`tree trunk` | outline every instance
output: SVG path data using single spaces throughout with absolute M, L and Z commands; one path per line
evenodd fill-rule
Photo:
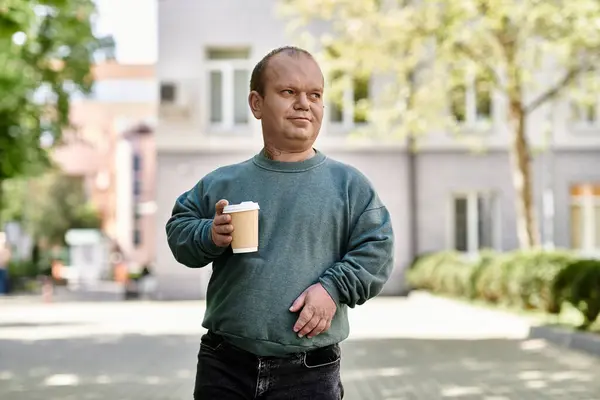
M 415 132 L 409 132 L 406 140 L 408 161 L 407 164 L 407 172 L 409 196 L 409 226 L 410 230 L 409 239 L 409 249 L 413 260 L 419 255 L 419 244 L 418 239 L 419 233 L 418 214 L 419 210 L 418 195 L 418 186 L 416 158 L 416 143 Z M 412 109 L 415 96 L 417 81 L 417 75 L 419 71 L 419 66 L 415 66 L 408 75 L 409 92 L 407 99 L 407 109 Z
M 510 154 L 512 167 L 513 183 L 516 195 L 516 212 L 517 234 L 521 249 L 528 249 L 540 246 L 540 240 L 533 196 L 533 185 L 531 167 L 530 150 L 526 135 L 525 116 L 524 108 L 520 101 L 511 101 L 510 106 L 510 118 L 513 137 Z
M 408 158 L 407 163 L 407 170 L 409 205 L 409 222 L 410 232 L 408 236 L 410 253 L 412 258 L 416 258 L 419 252 L 418 233 L 419 235 L 418 214 L 418 185 L 416 159 L 415 139 L 413 134 L 409 134 L 407 138 L 407 154 Z

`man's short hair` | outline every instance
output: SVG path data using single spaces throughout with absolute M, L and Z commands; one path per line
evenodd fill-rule
M 311 53 L 301 48 L 293 46 L 282 46 L 271 51 L 260 60 L 253 69 L 250 82 L 250 91 L 255 91 L 264 97 L 265 93 L 265 75 L 270 59 L 277 54 L 284 53 L 290 56 L 298 56 L 303 55 L 314 59 Z

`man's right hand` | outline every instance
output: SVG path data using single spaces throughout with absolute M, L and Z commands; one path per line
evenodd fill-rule
M 232 233 L 234 229 L 231 223 L 231 216 L 227 214 L 223 214 L 224 207 L 228 205 L 228 201 L 224 199 L 217 201 L 216 207 L 216 211 L 212 226 L 212 239 L 215 244 L 220 247 L 228 247 L 232 240 L 231 232 Z

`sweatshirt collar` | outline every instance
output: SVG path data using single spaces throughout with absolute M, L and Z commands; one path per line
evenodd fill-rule
M 315 148 L 315 155 L 312 157 L 303 161 L 295 162 L 288 162 L 272 160 L 266 157 L 264 148 L 259 153 L 254 156 L 253 161 L 257 166 L 271 171 L 280 172 L 302 172 L 307 171 L 320 165 L 326 160 L 326 156 Z

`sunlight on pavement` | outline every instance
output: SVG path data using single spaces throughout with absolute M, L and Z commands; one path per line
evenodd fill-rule
M 451 398 L 456 397 L 461 397 L 469 395 L 481 395 L 483 391 L 480 387 L 460 387 L 455 387 L 443 388 L 441 393 L 443 397 Z
M 13 378 L 14 376 L 14 374 L 12 372 L 8 371 L 0 371 L 0 380 L 9 380 Z
M 523 318 L 493 310 L 468 307 L 460 303 L 438 298 L 422 293 L 417 293 L 403 301 L 395 298 L 382 298 L 349 311 L 351 331 L 349 340 L 376 338 L 424 338 L 433 340 L 454 338 L 466 340 L 470 339 L 505 338 L 522 339 L 528 337 L 530 326 L 529 322 Z
M 350 381 L 363 379 L 373 377 L 392 377 L 404 375 L 410 372 L 410 368 L 402 368 L 394 367 L 392 368 L 368 369 L 363 369 L 355 370 L 344 375 L 344 379 L 348 382 Z
M 528 323 L 522 318 L 417 294 L 408 298 L 380 298 L 350 311 L 351 337 L 343 343 L 342 376 L 346 391 L 345 400 L 535 400 L 595 399 L 600 387 L 594 371 L 600 370 L 600 360 L 552 346 L 541 340 L 527 340 Z M 191 397 L 200 337 L 205 331 L 201 326 L 205 305 L 202 301 L 188 302 L 144 302 L 13 304 L 3 308 L 0 316 L 0 399 L 31 400 L 132 399 L 183 400 Z
M 44 380 L 44 385 L 49 386 L 73 386 L 78 385 L 80 381 L 78 376 L 70 374 L 56 374 L 58 375 L 53 375 L 49 377 Z

